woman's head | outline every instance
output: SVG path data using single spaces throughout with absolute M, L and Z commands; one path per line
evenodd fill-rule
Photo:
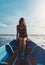
M 20 18 L 19 23 L 19 25 L 25 25 L 25 21 L 24 18 Z

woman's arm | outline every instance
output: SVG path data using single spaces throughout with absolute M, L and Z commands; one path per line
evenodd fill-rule
M 18 39 L 18 26 L 17 25 L 16 30 L 17 28 L 16 39 Z
M 25 26 L 26 30 L 27 40 L 28 40 L 27 29 Z

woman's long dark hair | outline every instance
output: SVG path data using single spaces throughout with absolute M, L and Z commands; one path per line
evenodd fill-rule
M 19 23 L 20 26 L 21 24 L 25 26 L 26 26 L 25 21 L 25 19 L 24 18 L 20 18 Z

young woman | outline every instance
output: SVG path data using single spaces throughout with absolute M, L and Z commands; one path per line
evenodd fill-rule
M 27 35 L 27 31 L 25 22 L 24 18 L 20 18 L 19 23 L 19 25 L 17 25 L 17 32 L 16 39 L 19 39 L 19 45 L 20 43 L 19 47 L 20 45 L 20 50 L 22 50 L 22 44 L 23 46 L 23 50 L 25 51 L 26 46 L 26 42 L 28 38 Z

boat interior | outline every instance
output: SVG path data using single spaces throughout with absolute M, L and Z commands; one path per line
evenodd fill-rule
M 25 65 L 23 64 L 28 65 L 45 65 L 45 50 L 43 49 L 35 43 L 33 41 L 29 40 L 27 41 L 26 50 L 26 55 L 24 60 L 21 60 L 19 56 L 20 52 L 19 54 L 19 41 L 15 41 L 17 40 L 15 39 L 13 40 L 9 43 L 0 47 L 0 65 Z

